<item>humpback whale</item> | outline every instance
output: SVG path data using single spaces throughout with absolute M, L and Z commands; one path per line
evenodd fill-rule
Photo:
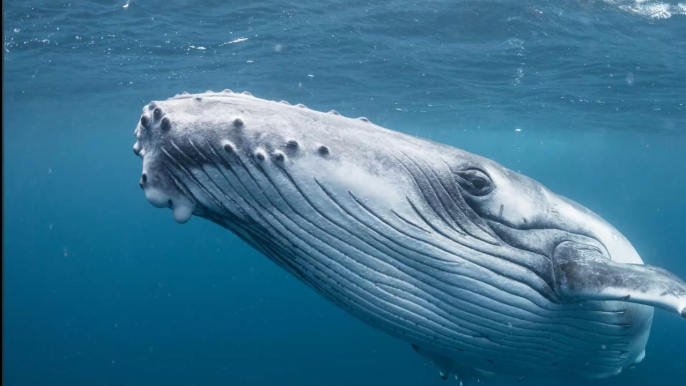
M 686 284 L 667 270 L 644 264 L 634 247 L 617 229 L 586 208 L 547 189 L 542 184 L 487 159 L 459 149 L 383 128 L 364 118 L 347 118 L 334 111 L 323 113 L 298 105 L 261 99 L 246 93 L 225 92 L 187 93 L 145 105 L 135 131 L 134 154 L 144 161 L 139 183 L 151 205 L 172 209 L 175 220 L 182 224 L 195 214 L 227 229 L 327 299 L 360 320 L 411 345 L 417 353 L 435 363 L 442 378 L 453 376 L 463 382 L 497 376 L 602 378 L 616 375 L 643 360 L 655 307 L 686 316 Z

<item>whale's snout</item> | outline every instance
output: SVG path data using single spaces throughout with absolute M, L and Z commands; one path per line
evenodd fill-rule
M 137 139 L 133 147 L 134 156 L 140 157 L 143 161 L 143 170 L 140 177 L 139 186 L 144 190 L 147 200 L 154 206 L 160 208 L 169 208 L 173 210 L 175 220 L 180 223 L 188 221 L 196 208 L 193 201 L 183 190 L 182 180 L 174 176 L 169 164 L 164 158 L 170 152 L 166 148 L 174 143 L 172 131 L 172 118 L 162 106 L 155 102 L 151 103 L 144 107 L 138 124 L 134 133 Z
M 139 183 L 150 203 L 157 207 L 173 209 L 175 220 L 185 222 L 193 215 L 203 216 L 223 225 L 225 221 L 233 223 L 263 223 L 260 213 L 271 209 L 275 202 L 263 203 L 258 208 L 251 204 L 251 198 L 264 193 L 263 183 L 270 181 L 270 173 L 277 174 L 273 178 L 281 177 L 280 171 L 290 166 L 292 171 L 295 158 L 306 162 L 313 157 L 319 160 L 334 159 L 331 149 L 323 142 L 334 140 L 322 132 L 310 131 L 305 134 L 304 125 L 313 120 L 314 113 L 300 105 L 292 106 L 285 102 L 269 102 L 265 108 L 262 102 L 246 92 L 238 93 L 227 90 L 220 93 L 209 92 L 199 95 L 182 94 L 168 100 L 152 102 L 143 108 L 135 133 L 137 140 L 133 146 L 133 153 L 144 161 Z

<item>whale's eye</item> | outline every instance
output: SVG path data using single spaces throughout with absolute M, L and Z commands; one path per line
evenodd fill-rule
M 467 169 L 462 171 L 457 172 L 457 182 L 465 191 L 471 195 L 478 196 L 482 196 L 490 193 L 493 189 L 493 183 L 487 174 L 480 170 L 476 169 Z
M 484 179 L 479 177 L 475 177 L 472 181 L 472 185 L 478 190 L 482 190 L 487 187 L 488 184 L 487 183 Z

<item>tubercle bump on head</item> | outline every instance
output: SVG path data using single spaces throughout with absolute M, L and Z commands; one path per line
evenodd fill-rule
M 202 134 L 187 127 L 186 109 L 194 114 L 205 105 L 212 106 L 213 99 L 228 98 L 237 98 L 254 103 L 271 103 L 279 105 L 278 109 L 296 109 L 300 111 L 311 111 L 303 104 L 292 105 L 285 101 L 278 102 L 258 99 L 248 92 L 237 92 L 227 89 L 219 92 L 208 91 L 198 94 L 184 92 L 166 100 L 152 101 L 145 105 L 135 132 L 137 140 L 133 147 L 134 154 L 143 158 L 144 170 L 140 177 L 139 182 L 151 204 L 158 207 L 168 207 L 173 209 L 175 219 L 182 223 L 188 221 L 195 209 L 192 196 L 185 197 L 190 193 L 178 191 L 179 187 L 169 181 L 157 164 L 164 159 L 165 149 L 171 150 L 167 145 L 182 146 L 191 137 Z M 311 155 L 326 158 L 332 154 L 328 146 L 317 142 L 309 143 L 308 138 L 292 137 L 281 137 L 274 142 L 261 144 L 264 137 L 259 124 L 251 123 L 251 115 L 238 108 L 234 115 L 226 117 L 226 123 L 210 130 L 213 136 L 203 138 L 218 145 L 216 154 L 224 159 L 222 166 L 231 169 L 237 156 L 243 162 L 246 156 L 252 158 L 253 162 L 269 167 L 284 168 L 288 166 L 290 160 Z M 333 111 L 316 113 L 326 114 L 326 119 L 340 119 L 340 113 Z M 184 153 L 188 155 L 197 156 L 193 149 L 182 148 Z M 211 114 L 201 110 L 205 117 L 211 118 Z

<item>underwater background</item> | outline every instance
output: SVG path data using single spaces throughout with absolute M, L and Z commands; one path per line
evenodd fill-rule
M 414 353 L 410 345 L 376 331 L 323 299 L 224 229 L 198 217 L 181 226 L 172 219 L 171 211 L 152 208 L 138 186 L 142 161 L 132 155 L 133 133 L 144 104 L 186 91 L 246 90 L 261 98 L 302 103 L 315 110 L 335 109 L 347 116 L 365 116 L 379 125 L 481 154 L 533 178 L 555 191 L 590 208 L 614 225 L 632 242 L 644 261 L 686 278 L 686 2 L 645 0 L 355 1 L 158 1 L 12 0 L 3 2 L 3 385 L 444 385 L 435 366 Z M 634 369 L 606 380 L 524 379 L 523 385 L 684 385 L 686 369 L 686 322 L 676 314 L 656 310 L 645 360 Z

